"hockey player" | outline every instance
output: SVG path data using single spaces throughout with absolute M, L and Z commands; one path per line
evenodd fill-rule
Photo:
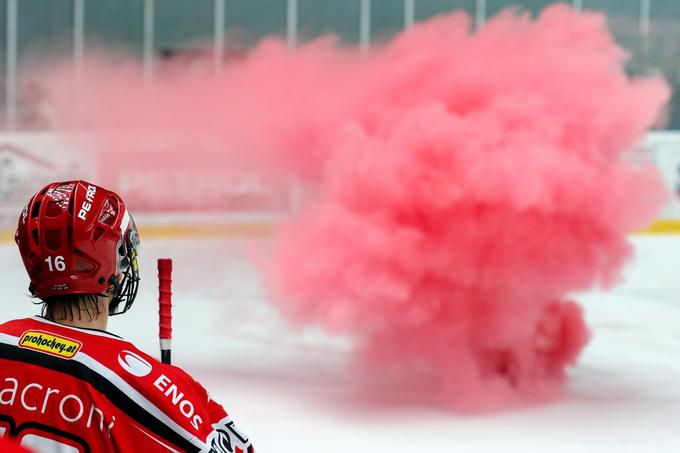
M 19 218 L 16 240 L 30 279 L 29 290 L 42 305 L 42 316 L 11 321 L 0 325 L 0 436 L 16 437 L 23 445 L 43 453 L 86 452 L 178 452 L 253 453 L 253 448 L 247 437 L 238 430 L 223 408 L 195 381 L 179 368 L 161 363 L 118 336 L 106 331 L 108 317 L 126 312 L 135 301 L 139 279 L 137 263 L 138 238 L 135 225 L 122 200 L 113 192 L 83 181 L 50 183 L 31 199 Z

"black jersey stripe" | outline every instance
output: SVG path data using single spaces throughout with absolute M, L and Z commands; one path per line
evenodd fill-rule
M 105 377 L 80 362 L 73 360 L 67 360 L 16 346 L 0 343 L 0 358 L 33 365 L 69 375 L 89 384 L 103 395 L 120 410 L 132 418 L 138 423 L 163 439 L 173 444 L 184 451 L 197 453 L 201 450 L 146 410 Z

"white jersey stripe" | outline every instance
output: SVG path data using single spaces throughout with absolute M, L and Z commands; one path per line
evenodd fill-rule
M 140 431 L 142 433 L 157 443 L 161 445 L 167 449 L 168 450 L 174 453 L 181 453 L 180 451 L 176 450 L 170 446 L 161 441 L 155 437 L 151 435 L 137 426 L 135 425 L 131 425 Z
M 48 320 L 39 316 L 34 316 L 32 319 L 46 324 L 53 325 L 58 327 L 77 331 L 78 332 L 112 339 L 114 340 L 127 341 L 117 336 L 107 332 L 90 329 L 80 328 L 69 326 Z

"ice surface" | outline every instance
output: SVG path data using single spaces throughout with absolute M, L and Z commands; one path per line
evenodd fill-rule
M 142 285 L 139 298 L 131 312 L 111 320 L 110 330 L 129 339 L 148 352 L 157 352 L 157 287 L 154 261 L 159 257 L 174 258 L 174 363 L 194 374 L 229 411 L 254 441 L 259 452 L 373 452 L 556 452 L 680 452 L 680 240 L 680 236 L 635 237 L 636 258 L 627 268 L 625 282 L 611 292 L 594 291 L 575 296 L 583 303 L 594 337 L 571 374 L 568 397 L 552 404 L 497 414 L 463 416 L 419 404 L 409 395 L 397 395 L 379 404 L 356 392 L 343 364 L 350 343 L 313 330 L 299 331 L 288 326 L 268 304 L 259 276 L 251 260 L 256 250 L 252 241 L 230 239 L 148 240 L 143 242 Z M 0 320 L 29 316 L 38 312 L 26 295 L 27 278 L 13 243 L 0 245 L 0 285 L 6 289 Z

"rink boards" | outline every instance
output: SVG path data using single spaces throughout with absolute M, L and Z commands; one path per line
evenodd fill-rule
M 265 236 L 271 234 L 279 221 L 293 215 L 299 208 L 301 191 L 290 181 L 272 181 L 254 172 L 226 171 L 218 165 L 208 165 L 197 161 L 219 155 L 213 150 L 187 150 L 187 157 L 177 157 L 178 144 L 168 137 L 152 141 L 140 148 L 138 141 L 127 149 L 123 139 L 115 159 L 87 149 L 87 140 L 80 137 L 64 137 L 50 133 L 0 133 L 0 242 L 12 241 L 17 216 L 30 196 L 42 185 L 57 180 L 86 179 L 120 192 L 133 210 L 141 235 L 147 238 L 221 237 Z M 669 192 L 669 200 L 659 218 L 648 227 L 638 232 L 646 234 L 680 234 L 680 131 L 656 131 L 649 134 L 638 148 L 629 153 L 630 158 L 642 164 L 652 162 L 657 166 Z M 193 153 L 200 153 L 200 160 L 192 157 Z M 169 158 L 165 149 L 173 149 Z M 111 161 L 125 163 L 115 165 Z

